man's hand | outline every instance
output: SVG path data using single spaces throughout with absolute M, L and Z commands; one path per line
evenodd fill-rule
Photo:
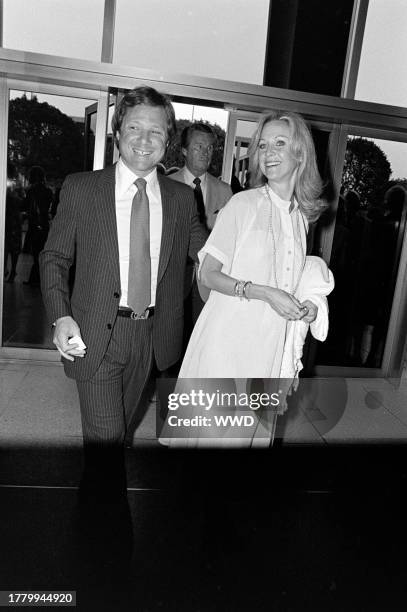
M 57 319 L 54 332 L 53 342 L 60 353 L 63 357 L 70 361 L 74 361 L 74 357 L 84 357 L 86 353 L 86 349 L 77 348 L 79 346 L 76 342 L 71 344 L 68 341 L 75 336 L 81 337 L 81 335 L 79 327 L 72 317 L 67 316 Z
M 318 312 L 318 308 L 313 302 L 309 300 L 305 300 L 302 304 L 302 306 L 307 308 L 306 314 L 302 317 L 302 320 L 306 323 L 310 324 L 316 319 Z

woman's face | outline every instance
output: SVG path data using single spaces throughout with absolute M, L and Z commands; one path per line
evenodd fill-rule
M 262 172 L 269 182 L 277 184 L 287 185 L 291 184 L 296 170 L 298 166 L 298 161 L 292 156 L 290 147 L 291 139 L 290 128 L 286 121 L 280 120 L 274 120 L 267 123 L 263 128 L 258 146 L 259 165 Z

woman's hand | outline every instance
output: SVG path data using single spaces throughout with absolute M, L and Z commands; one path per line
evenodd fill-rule
M 318 312 L 318 308 L 313 302 L 309 300 L 305 300 L 302 304 L 302 306 L 307 308 L 306 314 L 302 317 L 302 320 L 306 323 L 310 324 L 316 319 Z
M 263 300 L 267 302 L 279 315 L 288 320 L 297 320 L 303 318 L 305 315 L 307 306 L 302 305 L 294 296 L 280 289 L 267 286 L 263 286 L 264 294 Z

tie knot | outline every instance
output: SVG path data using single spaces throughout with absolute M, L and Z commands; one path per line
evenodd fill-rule
M 193 180 L 193 183 L 198 187 L 199 187 L 201 183 L 201 179 L 197 177 Z
M 137 178 L 134 183 L 141 192 L 145 192 L 146 188 L 146 180 L 143 178 Z

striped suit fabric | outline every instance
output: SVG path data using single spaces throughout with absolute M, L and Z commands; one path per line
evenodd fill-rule
M 117 315 L 120 293 L 119 256 L 115 208 L 115 165 L 103 170 L 71 175 L 66 179 L 61 192 L 60 204 L 44 249 L 40 257 L 42 296 L 51 322 L 60 317 L 71 315 L 79 325 L 83 339 L 88 348 L 86 358 L 64 363 L 67 375 L 79 380 L 90 378 L 95 372 L 105 353 Z M 183 307 L 183 285 L 187 256 L 197 260 L 197 253 L 206 240 L 206 235 L 199 222 L 192 190 L 158 174 L 162 201 L 163 223 L 156 298 L 156 308 L 153 327 L 153 346 L 158 368 L 163 371 L 178 360 L 181 348 Z M 76 267 L 73 291 L 69 294 L 69 270 L 74 262 Z
M 120 295 L 119 254 L 115 205 L 115 165 L 103 170 L 67 176 L 61 191 L 60 203 L 46 244 L 40 258 L 42 295 L 51 322 L 61 317 L 70 316 L 77 322 L 87 349 L 86 356 L 71 362 L 63 359 L 66 374 L 77 381 L 80 396 L 84 441 L 111 442 L 123 442 L 123 413 L 129 428 L 147 379 L 153 355 L 159 370 L 167 369 L 179 359 L 182 346 L 183 318 L 183 291 L 186 263 L 188 256 L 196 260 L 198 251 L 204 244 L 206 236 L 199 222 L 192 189 L 158 174 L 161 195 L 163 221 L 154 317 L 150 320 L 135 321 L 117 317 Z M 108 352 L 123 343 L 123 350 L 119 362 L 130 359 L 131 373 L 123 365 L 122 382 L 131 384 L 130 393 L 120 393 L 120 384 L 115 399 L 109 400 L 109 376 L 117 376 L 116 370 L 109 369 L 104 360 Z M 125 353 L 126 338 L 131 335 L 138 351 L 152 356 L 145 360 L 136 350 Z M 69 270 L 75 264 L 75 278 L 71 294 L 69 287 Z M 121 410 L 117 404 L 119 400 L 125 403 Z M 139 370 L 137 381 L 133 373 Z

